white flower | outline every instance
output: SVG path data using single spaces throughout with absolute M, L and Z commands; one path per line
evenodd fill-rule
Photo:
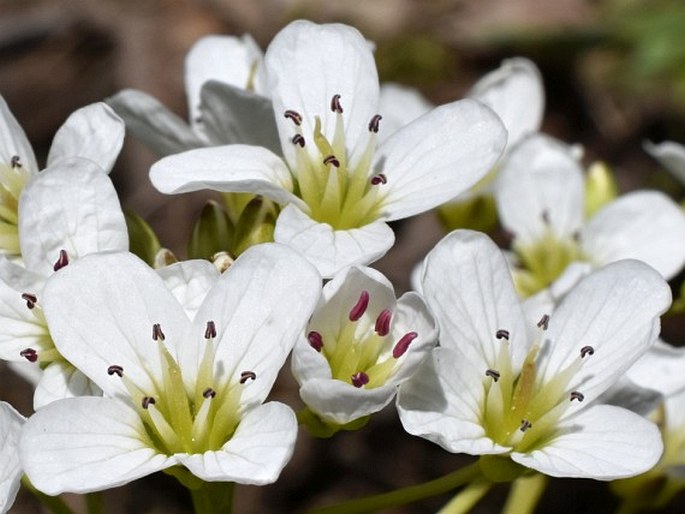
M 0 402 L 0 513 L 7 513 L 12 506 L 20 486 L 20 480 L 23 473 L 19 460 L 19 442 L 20 432 L 25 419 L 18 412 L 5 402 Z
M 685 146 L 672 141 L 667 141 L 657 144 L 647 141 L 643 144 L 644 150 L 660 162 L 666 169 L 672 173 L 675 178 L 685 185 Z
M 658 316 L 668 308 L 671 300 L 670 288 L 659 274 L 640 261 L 626 260 L 610 264 L 583 279 L 568 295 L 551 317 L 541 318 L 537 334 L 529 331 L 502 252 L 483 234 L 463 230 L 448 235 L 427 257 L 423 279 L 424 296 L 440 327 L 440 345 L 398 393 L 398 411 L 407 432 L 426 438 L 453 452 L 508 457 L 515 462 L 552 476 L 586 477 L 607 480 L 643 472 L 655 464 L 663 450 L 657 426 L 637 415 L 619 407 L 600 405 L 595 400 L 655 341 L 661 325 Z
M 275 151 L 279 150 L 279 142 L 263 70 L 263 53 L 250 35 L 239 37 L 210 35 L 199 39 L 190 50 L 185 61 L 185 82 L 189 112 L 189 124 L 182 120 L 153 97 L 141 91 L 131 89 L 123 90 L 106 101 L 124 120 L 129 131 L 139 138 L 157 154 L 163 156 L 199 147 L 238 143 L 260 145 Z
M 114 487 L 171 466 L 183 466 L 202 480 L 262 484 L 274 481 L 292 454 L 297 430 L 296 415 L 286 406 L 277 402 L 263 403 L 294 343 L 299 336 L 320 295 L 320 277 L 311 265 L 287 247 L 265 243 L 249 249 L 218 279 L 191 320 L 181 304 L 155 272 L 131 254 L 118 253 L 89 255 L 54 275 L 45 286 L 44 309 L 58 350 L 104 390 L 104 397 L 78 397 L 52 402 L 29 419 L 23 433 L 19 451 L 26 474 L 37 488 L 50 495 L 65 491 L 86 492 Z
M 475 101 L 467 100 L 439 107 L 396 132 L 377 148 L 376 133 L 383 128 L 378 112 L 378 78 L 370 47 L 359 32 L 345 25 L 319 25 L 299 20 L 284 28 L 274 39 L 266 53 L 266 74 L 273 101 L 284 159 L 262 147 L 239 145 L 198 149 L 162 159 L 151 168 L 150 177 L 156 187 L 164 193 L 177 193 L 207 188 L 223 191 L 259 193 L 284 205 L 276 223 L 274 239 L 300 250 L 327 278 L 348 265 L 369 263 L 383 255 L 393 245 L 394 235 L 386 222 L 420 213 L 454 197 L 480 179 L 497 159 L 506 141 L 505 131 L 496 115 L 488 108 Z
M 306 336 L 297 343 L 293 351 L 292 371 L 300 386 L 300 396 L 310 410 L 327 422 L 342 425 L 378 411 L 387 405 L 395 395 L 397 386 L 411 376 L 437 339 L 437 327 L 420 296 L 412 292 L 406 293 L 397 301 L 391 283 L 380 273 L 367 267 L 352 267 L 340 272 L 324 286 L 323 296 L 306 329 Z
M 590 263 L 588 268 L 595 268 L 620 259 L 631 258 L 642 260 L 657 270 L 668 280 L 685 265 L 685 215 L 671 199 L 658 191 L 637 191 L 623 195 L 601 209 L 586 221 L 585 213 L 583 173 L 574 150 L 548 137 L 538 134 L 524 139 L 503 161 L 495 190 L 495 196 L 502 226 L 513 235 L 512 248 L 516 255 L 514 275 L 519 292 L 524 295 L 530 295 L 548 287 L 563 275 L 569 265 L 576 262 Z M 567 284 L 558 294 L 564 293 L 575 281 L 568 279 Z M 571 274 L 582 276 L 577 267 Z

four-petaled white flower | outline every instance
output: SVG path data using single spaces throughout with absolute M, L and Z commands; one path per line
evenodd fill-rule
M 12 506 L 20 486 L 20 480 L 23 473 L 19 458 L 19 444 L 20 432 L 25 420 L 12 406 L 5 402 L 0 402 L 0 513 L 7 513 Z
M 503 255 L 499 248 L 483 234 L 463 230 L 450 233 L 427 257 L 423 277 L 423 293 L 440 327 L 440 345 L 398 393 L 398 411 L 407 432 L 429 439 L 449 451 L 481 455 L 498 455 L 552 476 L 584 477 L 608 480 L 640 473 L 655 465 L 663 449 L 658 428 L 640 416 L 620 407 L 599 404 L 594 400 L 624 373 L 628 367 L 654 343 L 660 328 L 659 315 L 670 306 L 670 288 L 658 273 L 640 261 L 624 260 L 608 265 L 585 278 L 567 296 L 552 315 L 541 318 L 537 332 L 532 334 L 527 325 Z
M 111 253 L 92 254 L 70 265 L 49 279 L 44 292 L 44 309 L 57 349 L 104 390 L 104 397 L 69 398 L 51 403 L 30 417 L 21 436 L 20 453 L 26 474 L 36 487 L 49 495 L 65 491 L 84 492 L 114 487 L 159 470 L 181 465 L 203 480 L 261 484 L 274 482 L 292 453 L 297 430 L 296 415 L 286 406 L 277 402 L 263 403 L 296 339 L 300 335 L 320 295 L 320 277 L 314 268 L 294 251 L 282 245 L 266 244 L 249 249 L 217 280 L 198 308 L 187 311 L 155 272 L 131 254 Z
M 396 299 L 391 283 L 380 273 L 368 267 L 352 267 L 338 273 L 323 289 L 323 296 L 306 329 L 306 336 L 297 343 L 293 351 L 292 371 L 300 386 L 300 396 L 311 411 L 327 422 L 342 425 L 381 410 L 393 399 L 398 385 L 409 378 L 437 340 L 437 328 L 421 297 L 412 291 Z
M 150 174 L 153 184 L 164 193 L 177 193 L 207 188 L 223 191 L 259 193 L 283 205 L 276 224 L 274 238 L 299 250 L 328 278 L 346 266 L 368 263 L 382 256 L 393 244 L 394 236 L 386 222 L 410 216 L 427 210 L 453 198 L 476 183 L 496 161 L 506 143 L 506 130 L 491 109 L 476 101 L 466 100 L 438 107 L 399 130 L 377 147 L 376 134 L 383 126 L 378 112 L 378 77 L 370 47 L 358 31 L 343 25 L 319 25 L 299 20 L 285 28 L 274 38 L 265 55 L 266 74 L 276 116 L 283 158 L 261 147 L 238 145 L 199 149 L 164 158 L 152 167 Z

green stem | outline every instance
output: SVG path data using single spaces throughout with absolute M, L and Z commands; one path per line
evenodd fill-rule
M 31 483 L 26 476 L 23 476 L 21 480 L 23 486 L 35 496 L 46 507 L 54 514 L 75 514 L 75 512 L 59 497 L 47 495 L 37 490 Z
M 471 510 L 476 503 L 489 491 L 493 484 L 489 481 L 485 480 L 476 480 L 461 491 L 447 504 L 440 510 L 438 514 L 463 514 Z
M 233 501 L 234 483 L 226 482 L 205 482 L 200 488 L 190 490 L 195 514 L 231 514 L 233 509 L 232 507 Z
M 85 499 L 87 508 L 87 514 L 103 514 L 104 512 L 102 495 L 98 492 L 85 495 Z
M 538 473 L 520 477 L 513 482 L 510 492 L 502 512 L 502 514 L 532 514 L 547 484 L 547 476 Z
M 405 505 L 423 499 L 443 494 L 465 484 L 481 478 L 482 476 L 478 462 L 472 464 L 434 480 L 421 484 L 400 489 L 387 493 L 366 497 L 312 510 L 309 514 L 346 514 L 371 512 L 381 509 Z

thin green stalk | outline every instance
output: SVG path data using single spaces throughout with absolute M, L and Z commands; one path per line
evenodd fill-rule
M 478 501 L 489 491 L 493 484 L 489 481 L 485 480 L 475 480 L 461 491 L 440 510 L 438 514 L 463 514 L 469 512 Z
M 538 473 L 534 473 L 536 474 L 523 476 L 515 480 L 512 485 L 506 503 L 501 514 L 532 514 L 534 511 L 539 500 L 542 495 L 547 484 L 547 476 Z
M 94 493 L 90 493 L 85 496 L 86 505 L 88 514 L 104 514 L 104 506 L 102 496 L 98 491 Z
M 205 482 L 202 486 L 196 489 L 190 489 L 195 514 L 231 514 L 233 510 L 233 501 L 234 483 L 226 482 Z
M 311 510 L 309 514 L 358 514 L 370 512 L 385 508 L 405 505 L 423 499 L 443 494 L 463 485 L 482 478 L 481 471 L 478 462 L 472 464 L 434 480 L 417 485 L 395 490 L 391 492 L 348 501 L 334 505 L 319 508 Z
M 35 496 L 46 507 L 54 514 L 76 514 L 60 497 L 47 495 L 37 490 L 31 483 L 26 476 L 23 476 L 21 480 L 23 486 Z

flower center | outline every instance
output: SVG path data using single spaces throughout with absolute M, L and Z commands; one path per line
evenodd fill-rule
M 9 165 L 0 163 L 0 253 L 18 255 L 20 251 L 18 232 L 18 203 L 20 194 L 30 177 L 30 172 L 22 166 L 19 156 L 14 156 Z
M 384 196 L 383 187 L 387 182 L 387 177 L 381 173 L 372 173 L 371 164 L 376 147 L 376 134 L 379 129 L 380 115 L 373 116 L 368 125 L 369 135 L 365 149 L 362 155 L 352 161 L 345 144 L 345 124 L 339 95 L 333 95 L 330 107 L 336 117 L 335 129 L 331 139 L 321 132 L 321 119 L 316 115 L 313 134 L 303 134 L 301 129 L 302 117 L 297 111 L 287 110 L 283 115 L 294 123 L 295 133 L 291 140 L 295 147 L 295 163 L 291 163 L 291 172 L 295 180 L 295 193 L 309 206 L 312 219 L 323 223 L 327 223 L 337 230 L 356 228 L 372 222 L 378 218 L 382 200 Z
M 401 358 L 407 351 L 412 341 L 418 337 L 417 332 L 412 331 L 405 333 L 396 343 L 391 332 L 392 312 L 387 308 L 374 315 L 368 312 L 369 298 L 368 291 L 362 291 L 357 302 L 350 310 L 346 320 L 335 329 L 331 329 L 331 324 L 327 324 L 321 331 L 313 330 L 308 333 L 308 339 L 311 346 L 325 356 L 329 363 L 333 378 L 349 383 L 357 387 L 375 388 L 384 385 L 393 373 Z

